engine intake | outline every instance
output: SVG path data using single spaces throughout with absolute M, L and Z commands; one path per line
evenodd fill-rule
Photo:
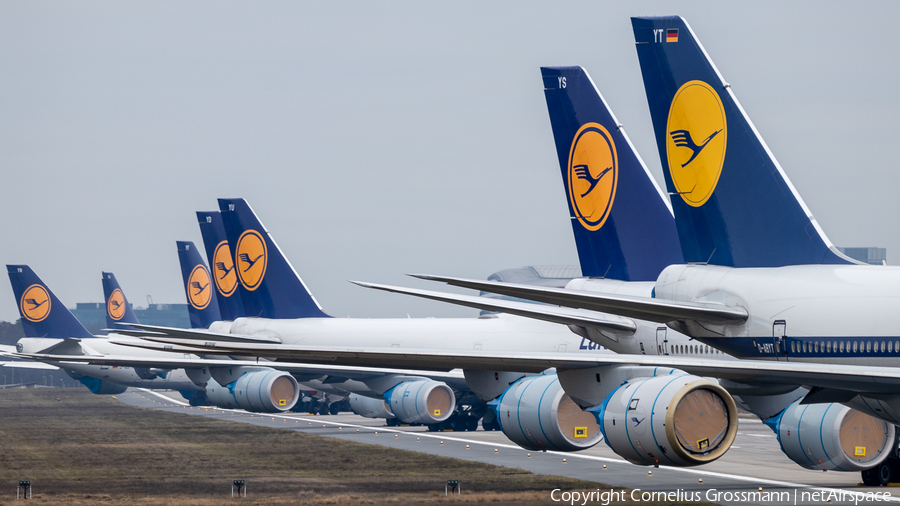
M 802 405 L 797 400 L 777 416 L 764 422 L 775 431 L 784 453 L 793 461 L 804 468 L 816 470 L 862 471 L 878 465 L 888 457 L 891 449 L 889 444 L 894 440 L 895 426 L 846 406 L 837 403 Z
M 722 456 L 732 444 L 736 435 L 738 423 L 736 405 L 729 393 L 715 382 L 692 375 L 685 374 L 676 376 L 669 375 L 631 380 L 613 391 L 601 405 L 588 411 L 595 411 L 607 443 L 614 452 L 632 463 L 643 465 L 690 466 L 708 463 Z
M 259 370 L 245 373 L 232 382 L 222 387 L 214 378 L 208 382 L 206 389 L 209 402 L 218 407 L 234 409 L 243 409 L 247 411 L 271 413 L 285 412 L 291 409 L 299 399 L 300 391 L 298 382 L 287 372 L 271 370 Z
M 414 423 L 433 424 L 447 420 L 454 412 L 456 405 L 455 395 L 450 387 L 442 382 L 431 380 L 415 380 L 401 383 L 384 393 L 384 398 L 393 414 L 404 423 Z
M 521 379 L 508 387 L 494 407 L 500 427 L 506 436 L 521 447 L 532 450 L 578 451 L 592 447 L 603 439 L 599 425 L 592 414 L 583 410 L 575 404 L 565 392 L 560 384 L 558 377 L 554 375 L 530 376 Z

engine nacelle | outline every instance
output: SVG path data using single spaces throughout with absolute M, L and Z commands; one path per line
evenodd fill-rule
M 776 431 L 783 452 L 793 461 L 804 468 L 816 470 L 860 471 L 877 466 L 888 457 L 891 449 L 889 444 L 894 440 L 895 426 L 891 424 L 837 403 L 802 405 L 797 401 L 790 405 L 779 415 L 764 422 Z
M 722 456 L 732 444 L 737 432 L 738 422 L 735 402 L 725 389 L 712 381 L 688 374 L 633 379 L 613 391 L 601 405 L 589 410 L 596 412 L 607 443 L 614 452 L 631 462 L 640 465 L 689 466 L 708 463 Z
M 565 392 L 560 384 L 556 374 L 524 377 L 509 387 L 500 398 L 495 407 L 500 428 L 508 438 L 523 448 L 534 450 L 576 451 L 592 447 L 603 439 L 599 426 L 593 414 L 582 410 Z
M 209 381 L 206 388 L 206 392 L 210 403 L 220 408 L 239 409 L 254 412 L 276 413 L 289 411 L 296 403 L 300 394 L 299 383 L 287 372 L 271 370 L 258 370 L 244 373 L 234 381 L 224 386 L 220 385 L 214 378 Z
M 455 395 L 450 387 L 442 382 L 426 379 L 400 383 L 385 393 L 384 398 L 393 414 L 404 423 L 414 423 L 433 424 L 447 420 L 454 412 L 456 405 Z
M 356 394 L 350 394 L 348 398 L 351 409 L 355 414 L 368 418 L 379 418 L 390 419 L 395 418 L 395 414 L 391 413 L 387 402 L 383 399 L 377 399 L 363 396 Z
M 96 378 L 88 376 L 83 376 L 77 380 L 87 387 L 91 393 L 101 395 L 114 395 L 123 393 L 127 390 L 127 386 L 109 382 Z

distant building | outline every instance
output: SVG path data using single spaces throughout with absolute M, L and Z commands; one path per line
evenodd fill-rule
M 190 322 L 187 304 L 168 304 L 160 303 L 158 304 L 151 304 L 146 308 L 136 308 L 132 307 L 140 323 L 151 325 L 165 326 L 179 328 L 190 328 Z M 102 334 L 101 329 L 107 328 L 105 303 L 77 303 L 76 308 L 71 310 L 77 319 L 93 334 Z
M 838 249 L 844 254 L 853 259 L 873 265 L 886 265 L 886 248 L 868 247 L 846 247 L 848 248 L 839 247 Z

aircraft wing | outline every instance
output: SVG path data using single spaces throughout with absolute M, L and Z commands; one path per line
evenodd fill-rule
M 541 305 L 532 303 L 512 301 L 475 296 L 470 296 L 406 288 L 402 288 L 379 284 L 351 281 L 353 283 L 363 287 L 410 295 L 484 310 L 501 312 L 555 323 L 591 326 L 612 332 L 632 334 L 636 331 L 636 324 L 629 318 L 620 317 L 578 309 Z
M 625 317 L 663 323 L 678 320 L 695 320 L 716 323 L 740 323 L 747 320 L 749 313 L 743 308 L 708 302 L 683 302 L 636 296 L 547 287 L 449 277 L 422 275 L 412 275 L 421 279 L 443 282 L 451 285 L 541 302 L 564 307 L 610 313 Z M 381 286 L 379 289 L 420 296 L 405 288 Z
M 405 369 L 368 368 L 351 366 L 312 364 L 287 362 L 275 362 L 255 359 L 243 360 L 198 358 L 194 357 L 175 357 L 167 358 L 118 355 L 76 355 L 33 353 L 14 353 L 15 358 L 29 359 L 29 361 L 11 362 L 0 362 L 2 366 L 13 367 L 7 364 L 24 364 L 20 367 L 39 369 L 59 369 L 44 362 L 71 363 L 127 367 L 169 369 L 213 367 L 233 367 L 237 366 L 266 367 L 287 372 L 319 376 L 338 376 L 349 379 L 362 379 L 393 374 L 426 376 L 431 378 L 464 379 L 462 371 L 416 371 Z
M 365 367 L 385 367 L 448 371 L 454 369 L 500 370 L 537 373 L 550 368 L 565 369 L 579 369 L 610 365 L 638 365 L 677 368 L 693 374 L 745 382 L 794 385 L 846 391 L 881 393 L 895 393 L 900 391 L 900 368 L 742 360 L 698 359 L 666 356 L 620 355 L 605 353 L 588 354 L 575 352 L 555 353 L 504 352 L 484 350 L 467 350 L 463 351 L 386 348 L 332 348 L 295 345 L 198 341 L 170 338 L 153 337 L 149 340 L 192 348 L 195 353 L 206 354 L 212 351 L 234 355 L 276 357 L 282 359 L 311 363 Z
M 164 335 L 169 336 L 192 340 L 207 340 L 214 339 L 220 341 L 245 342 L 266 343 L 281 343 L 280 339 L 275 337 L 247 335 L 214 332 L 204 329 L 185 329 L 142 324 L 135 324 L 131 323 L 127 325 L 141 330 L 123 329 L 103 329 L 106 331 L 114 332 L 118 334 L 135 337 L 151 337 Z

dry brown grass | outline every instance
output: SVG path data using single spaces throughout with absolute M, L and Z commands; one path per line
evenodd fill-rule
M 229 501 L 231 479 L 246 479 L 250 494 L 241 504 L 431 504 L 447 502 L 488 502 L 500 504 L 549 504 L 549 491 L 558 487 L 566 490 L 608 488 L 600 484 L 478 463 L 294 432 L 175 413 L 129 407 L 107 397 L 89 394 L 84 390 L 0 390 L 0 505 L 12 501 L 18 479 L 32 480 L 37 504 L 167 504 L 204 506 Z M 464 495 L 445 499 L 443 490 L 446 479 L 458 479 L 464 485 Z

